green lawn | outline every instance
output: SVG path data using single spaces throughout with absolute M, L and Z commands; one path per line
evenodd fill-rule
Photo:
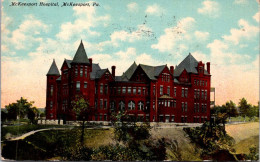
M 251 137 L 250 137 L 239 142 L 234 145 L 234 149 L 236 150 L 236 153 L 250 154 L 249 149 L 251 146 L 256 146 L 258 149 L 259 145 L 259 136 L 253 136 Z

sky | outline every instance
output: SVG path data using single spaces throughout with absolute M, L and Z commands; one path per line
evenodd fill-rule
M 120 75 L 134 62 L 150 65 L 160 65 L 177 66 L 190 52 L 198 61 L 211 62 L 211 86 L 216 88 L 216 104 L 220 105 L 230 100 L 238 103 L 240 98 L 245 97 L 249 103 L 256 105 L 259 99 L 259 0 L 175 0 L 151 1 L 107 0 L 87 1 L 79 0 L 71 1 L 78 4 L 87 2 L 89 6 L 62 6 L 63 2 L 72 2 L 65 0 L 25 0 L 2 0 L 1 16 L 1 108 L 25 96 L 29 101 L 35 101 L 35 106 L 43 109 L 46 105 L 46 75 L 54 58 L 59 70 L 65 58 L 72 59 L 82 39 L 88 58 L 92 58 L 94 63 L 98 63 L 103 68 L 108 68 L 111 72 L 111 66 L 116 65 L 116 75 Z M 14 6 L 10 6 L 11 2 L 36 2 L 53 3 L 58 2 L 59 6 Z

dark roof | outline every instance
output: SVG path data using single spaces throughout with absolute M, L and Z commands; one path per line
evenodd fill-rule
M 69 60 L 65 59 L 66 62 L 69 68 L 71 68 L 71 64 L 72 60 Z
M 180 76 L 180 75 L 183 71 L 185 68 L 188 73 L 193 73 L 197 74 L 198 72 L 197 70 L 198 62 L 189 52 L 189 55 L 177 66 L 176 67 L 174 71 L 174 76 Z M 207 69 L 204 69 L 204 73 L 207 74 L 209 73 L 205 70 Z
M 98 70 L 96 73 L 95 79 L 97 79 L 101 78 L 106 71 L 108 71 L 108 69 L 100 69 L 102 70 Z
M 72 61 L 72 63 L 81 63 L 88 64 L 90 63 L 87 56 L 86 52 L 84 48 L 84 46 L 82 42 L 81 40 L 81 42 L 74 57 Z
M 122 76 L 115 76 L 115 81 L 122 81 Z
M 133 74 L 137 67 L 137 64 L 135 62 L 126 70 L 127 71 L 123 73 L 122 78 L 122 79 L 129 80 Z
M 60 77 L 55 80 L 57 81 L 61 81 L 61 75 Z
M 48 75 L 56 75 L 60 76 L 60 73 L 57 67 L 55 60 L 53 59 L 52 65 L 51 66 L 47 74 Z
M 153 80 L 157 79 L 155 77 L 159 76 L 162 71 L 166 66 L 167 65 L 155 66 L 151 66 L 140 64 L 139 65 L 144 71 L 149 78 L 149 79 Z
M 100 70 L 102 69 L 100 68 L 99 64 L 94 64 L 93 62 L 92 67 L 92 72 L 90 74 L 90 78 L 92 79 L 96 79 L 96 73 Z

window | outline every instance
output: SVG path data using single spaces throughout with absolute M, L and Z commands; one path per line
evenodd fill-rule
M 165 122 L 171 122 L 169 121 L 170 117 L 171 116 L 167 115 L 165 117 Z
M 155 101 L 153 101 L 153 110 L 155 110 Z
M 204 111 L 206 114 L 207 110 L 207 104 L 205 104 L 204 107 Z
M 100 109 L 103 109 L 103 99 L 100 99 Z
M 138 87 L 138 95 L 141 95 L 141 87 Z
M 197 89 L 195 89 L 194 92 L 194 97 L 196 100 L 197 96 Z
M 80 91 L 80 82 L 78 80 L 76 83 L 76 91 Z
M 171 122 L 174 122 L 175 120 L 175 116 L 173 114 L 171 117 Z
M 87 88 L 87 82 L 84 82 L 84 88 Z
M 54 108 L 53 107 L 53 101 L 50 101 L 50 109 Z
M 104 109 L 107 109 L 107 100 L 104 100 Z
M 150 102 L 148 100 L 146 103 L 145 109 L 148 110 L 150 109 Z
M 198 100 L 200 97 L 200 90 L 198 88 L 197 92 L 197 96 L 196 96 Z
M 134 101 L 129 101 L 128 104 L 128 109 L 130 110 L 134 110 L 135 109 L 135 105 Z
M 194 85 L 196 85 L 196 80 L 197 82 L 196 78 L 194 81 Z
M 194 103 L 194 111 L 196 114 L 196 103 Z
M 205 90 L 205 100 L 207 100 L 207 90 Z
M 169 99 L 168 101 L 168 107 L 170 107 L 170 103 L 171 103 Z
M 164 103 L 165 103 L 164 106 L 167 107 L 167 100 L 165 100 Z
M 205 86 L 207 86 L 207 81 L 205 81 Z
M 107 121 L 107 116 L 108 115 L 104 114 L 104 121 Z
M 80 72 L 80 77 L 84 76 L 83 75 L 83 67 L 81 65 Z
M 201 98 L 203 101 L 204 97 L 204 90 L 201 90 Z
M 53 85 L 51 85 L 50 94 L 52 97 L 53 95 Z
M 100 94 L 103 94 L 103 84 L 100 84 Z
M 126 87 L 122 87 L 122 94 L 125 94 L 126 92 Z
M 170 97 L 170 86 L 168 86 L 167 89 L 167 93 Z
M 186 101 L 185 104 L 185 112 L 187 112 L 187 107 L 188 109 L 187 103 Z
M 110 103 L 110 110 L 113 111 L 115 110 L 115 103 L 116 102 L 112 101 Z
M 204 86 L 204 81 L 202 81 L 202 86 Z
M 133 87 L 133 93 L 135 96 L 136 92 L 136 87 Z
M 128 87 L 128 94 L 131 94 L 132 89 L 131 91 L 132 87 Z
M 174 89 L 174 96 L 176 97 L 177 88 L 175 86 Z
M 87 77 L 87 66 L 85 66 L 85 77 Z
M 174 101 L 174 108 L 176 108 L 176 101 Z
M 119 95 L 120 93 L 121 95 L 121 87 L 118 87 L 117 91 Z
M 187 99 L 188 95 L 188 88 L 185 88 L 185 96 Z
M 184 88 L 182 88 L 182 97 L 184 97 Z
M 50 112 L 50 117 L 53 118 L 53 114 L 51 113 Z
M 153 95 L 155 95 L 155 89 L 156 91 L 155 87 L 156 88 L 154 84 L 153 89 Z
M 95 109 L 97 109 L 97 100 L 95 100 Z
M 146 89 L 147 88 L 143 87 L 143 95 L 146 95 Z
M 160 95 L 163 95 L 163 85 L 160 85 Z
M 144 110 L 144 103 L 141 101 L 139 101 L 138 104 L 138 110 Z
M 78 70 L 76 66 L 75 68 L 75 76 L 76 78 L 78 74 Z
M 184 112 L 184 102 L 182 102 L 182 112 Z
M 100 119 L 99 117 L 99 121 L 102 121 L 102 115 L 99 115 Z
M 106 83 L 105 86 L 104 94 L 108 94 L 108 85 Z
M 125 103 L 122 101 L 120 101 L 119 104 L 119 110 L 124 110 L 125 108 Z

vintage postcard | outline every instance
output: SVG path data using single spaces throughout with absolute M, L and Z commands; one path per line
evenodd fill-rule
M 125 0 L 96 0 L 92 1 L 78 0 L 1 0 L 1 159 L 5 160 L 94 161 L 100 160 L 127 161 L 200 161 L 205 160 L 224 161 L 259 160 L 259 34 L 260 4 L 259 0 L 153 0 L 149 1 Z

